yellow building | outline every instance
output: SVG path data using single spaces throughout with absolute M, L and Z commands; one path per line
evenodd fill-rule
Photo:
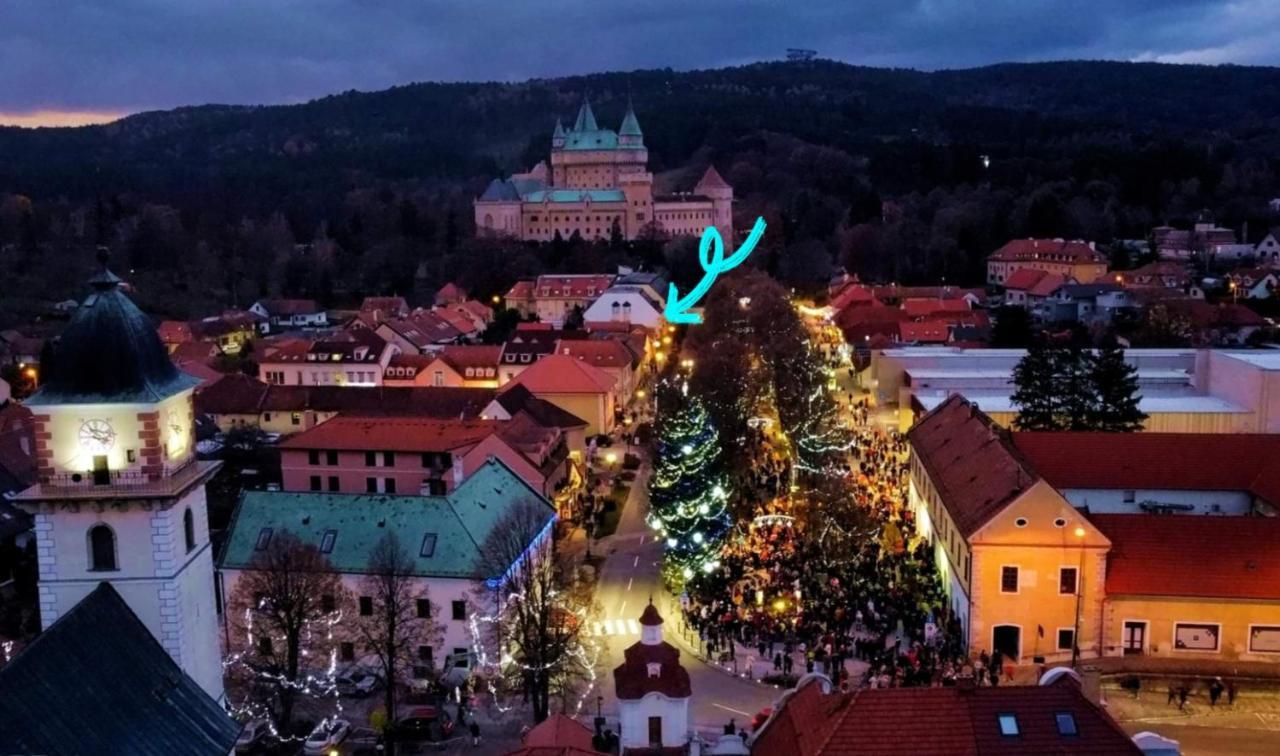
M 920 419 L 908 434 L 911 451 L 909 498 L 920 535 L 931 543 L 952 613 L 959 619 L 970 654 L 998 649 L 1014 663 L 1065 663 L 1072 660 L 1074 645 L 1082 658 L 1143 656 L 1198 661 L 1280 662 L 1280 518 L 1249 515 L 1272 510 L 1280 494 L 1280 471 L 1260 462 L 1257 450 L 1271 448 L 1272 436 L 1213 437 L 1235 445 L 1245 463 L 1234 465 L 1193 450 L 1205 437 L 1190 434 L 1145 434 L 1129 459 L 1137 469 L 1116 460 L 1091 458 L 1089 450 L 1125 443 L 1110 434 L 1011 434 L 957 394 Z M 1196 475 L 1161 473 L 1142 462 L 1160 448 L 1170 464 L 1189 469 L 1197 455 L 1206 462 Z M 1098 469 L 1090 475 L 1067 474 L 1082 465 Z M 1217 515 L 1167 514 L 1180 511 Z

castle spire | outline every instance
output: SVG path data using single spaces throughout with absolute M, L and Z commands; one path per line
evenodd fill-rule
M 629 142 L 639 144 L 643 135 L 630 100 L 628 100 L 628 106 L 619 131 L 619 136 L 624 138 L 623 143 Z
M 552 137 L 552 149 L 558 149 L 563 148 L 565 143 L 566 133 L 563 127 L 561 120 L 557 118 Z
M 584 100 L 578 113 L 573 129 L 575 132 L 594 131 L 599 129 L 588 99 L 584 95 Z

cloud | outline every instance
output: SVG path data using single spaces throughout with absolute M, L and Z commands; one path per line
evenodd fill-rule
M 348 89 L 374 89 L 423 80 L 506 80 L 652 67 L 701 68 L 780 58 L 787 47 L 810 47 L 829 57 L 856 63 L 933 69 L 967 67 L 997 62 L 1084 58 L 1276 64 L 1280 54 L 1266 35 L 1280 23 L 1280 3 L 1268 0 L 803 0 L 543 0 L 138 0 L 4 0 L 4 22 L 0 27 L 0 111 L 119 112 L 204 103 L 272 103 L 300 101 Z

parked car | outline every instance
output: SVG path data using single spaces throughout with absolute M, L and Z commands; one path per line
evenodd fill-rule
M 352 727 L 348 721 L 339 719 L 322 720 L 307 738 L 304 744 L 304 753 L 308 756 L 327 756 L 329 750 L 335 748 L 345 740 L 350 733 Z
M 380 687 L 382 682 L 381 677 L 374 673 L 357 667 L 353 667 L 337 677 L 335 683 L 338 693 L 343 696 L 358 697 L 366 697 L 372 694 Z
M 440 706 L 425 706 L 411 709 L 407 716 L 396 722 L 389 730 L 389 736 L 397 742 L 438 742 L 450 739 L 453 735 L 455 725 L 449 715 Z
M 265 719 L 255 719 L 246 723 L 235 743 L 235 753 L 250 753 L 264 746 L 270 736 L 270 728 Z

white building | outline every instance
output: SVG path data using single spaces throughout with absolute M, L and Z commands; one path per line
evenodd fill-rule
M 34 516 L 39 572 L 39 601 L 42 626 L 48 628 L 103 582 L 109 582 L 174 660 L 208 695 L 220 701 L 223 691 L 205 485 L 219 464 L 195 460 L 192 393 L 199 380 L 175 369 L 150 320 L 119 290 L 119 279 L 105 269 L 91 280 L 94 290 L 77 311 L 59 341 L 52 364 L 45 365 L 42 388 L 27 402 L 34 414 L 38 482 L 13 501 Z
M 1280 433 L 1280 351 L 1241 351 L 1181 349 L 1130 349 L 1125 352 L 1126 360 L 1137 368 L 1142 410 L 1149 415 L 1145 430 L 1170 433 Z M 870 366 L 860 379 L 877 405 L 896 409 L 898 428 L 907 429 L 923 414 L 959 392 L 999 424 L 1010 427 L 1018 411 L 1011 401 L 1013 369 L 1026 352 L 1018 349 L 965 349 L 953 347 L 906 347 L 873 351 Z
M 265 299 L 255 302 L 248 310 L 267 320 L 261 325 L 264 332 L 275 333 L 280 331 L 298 328 L 322 328 L 328 326 L 327 313 L 314 300 L 302 299 Z
M 584 321 L 588 323 L 607 322 L 621 322 L 637 324 L 653 330 L 660 329 L 665 323 L 664 318 L 665 302 L 660 298 L 653 297 L 646 287 L 627 285 L 614 285 L 609 288 L 584 311 Z
M 1261 240 L 1255 248 L 1254 254 L 1258 265 L 1273 267 L 1280 266 L 1280 227 L 1270 229 L 1268 234 Z
M 662 639 L 663 619 L 651 602 L 640 616 L 641 640 L 624 651 L 625 662 L 613 671 L 620 721 L 620 742 L 622 749 L 677 748 L 685 746 L 689 741 L 689 706 L 691 687 L 688 673 L 680 664 L 678 650 Z

